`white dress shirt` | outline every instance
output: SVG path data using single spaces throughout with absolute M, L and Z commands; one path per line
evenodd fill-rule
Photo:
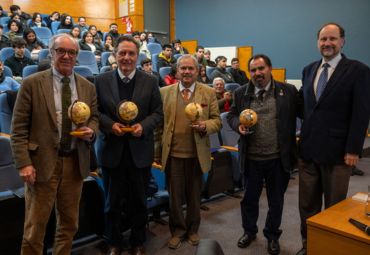
M 195 83 L 192 84 L 189 88 L 185 88 L 182 84 L 180 80 L 179 85 L 180 93 L 181 91 L 183 98 L 184 96 L 184 91 L 182 90 L 187 89 L 189 89 L 188 94 L 187 92 L 188 98 L 189 99 L 194 91 L 195 87 Z
M 325 61 L 323 57 L 321 64 L 321 65 L 317 72 L 314 83 L 314 92 L 316 96 L 316 90 L 319 78 L 321 74 L 324 69 L 324 64 L 327 63 L 330 65 L 327 69 L 328 69 L 328 78 L 327 80 L 328 82 L 335 69 L 342 57 L 341 54 L 337 54 L 339 55 L 337 56 L 330 61 L 328 62 Z
M 271 84 L 271 79 L 270 81 L 264 89 L 266 92 L 268 91 Z M 263 90 L 261 89 L 260 89 L 255 86 L 255 94 L 257 95 L 260 90 Z
M 131 81 L 133 79 L 136 72 L 136 67 L 133 72 L 132 72 L 127 76 L 130 80 Z M 119 68 L 117 68 L 118 72 L 119 77 L 120 75 L 121 80 L 125 80 L 124 79 L 126 76 L 121 72 Z

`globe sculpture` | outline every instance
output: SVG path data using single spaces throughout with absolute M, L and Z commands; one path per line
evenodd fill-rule
M 245 133 L 246 134 L 250 134 L 254 132 L 248 129 L 253 126 L 257 123 L 258 117 L 255 111 L 254 111 L 250 109 L 245 109 L 247 110 L 242 111 L 239 117 L 240 123 L 248 130 L 244 131 Z
M 203 110 L 201 106 L 197 103 L 190 103 L 186 106 L 185 111 L 185 113 L 187 117 L 188 118 L 193 122 L 197 121 L 202 115 L 203 114 Z M 199 127 L 199 125 L 195 125 L 191 124 L 190 127 Z
M 68 110 L 68 116 L 72 121 L 74 123 L 78 126 L 77 127 L 76 131 L 74 131 L 70 132 L 70 136 L 71 135 L 77 136 L 84 135 L 84 132 L 80 130 L 81 125 L 84 123 L 89 119 L 91 114 L 89 106 L 85 103 L 77 100 L 73 103 L 72 103 Z
M 126 124 L 126 127 L 120 129 L 123 131 L 127 132 L 131 132 L 135 130 L 135 128 L 130 127 L 129 124 L 131 122 L 136 118 L 138 114 L 138 110 L 137 106 L 133 102 L 127 101 L 121 101 L 117 107 L 117 115 L 120 120 L 125 124 Z

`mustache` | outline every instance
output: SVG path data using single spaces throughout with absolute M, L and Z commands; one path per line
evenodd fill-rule
M 335 46 L 331 46 L 333 45 L 329 46 L 322 46 L 322 49 L 331 49 L 329 48 L 335 49 Z

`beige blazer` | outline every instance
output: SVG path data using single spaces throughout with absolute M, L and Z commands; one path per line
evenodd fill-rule
M 203 109 L 203 114 L 198 121 L 204 121 L 206 124 L 207 132 L 205 136 L 201 136 L 199 132 L 194 131 L 194 135 L 198 157 L 202 171 L 205 173 L 211 169 L 211 163 L 210 142 L 209 135 L 220 131 L 222 127 L 222 122 L 219 111 L 216 95 L 214 89 L 200 83 L 196 82 L 194 93 L 194 101 L 205 106 Z M 172 134 L 173 134 L 178 95 L 179 91 L 179 84 L 178 83 L 160 89 L 161 97 L 163 102 L 164 120 L 154 132 L 155 136 L 155 157 L 162 157 L 162 172 L 164 172 L 168 157 L 171 149 L 172 139 Z
M 11 129 L 11 146 L 16 169 L 29 165 L 33 165 L 36 171 L 36 181 L 41 182 L 45 182 L 49 180 L 55 168 L 58 159 L 59 139 L 54 99 L 52 69 L 34 74 L 23 80 L 19 90 L 13 113 Z M 90 106 L 91 115 L 88 121 L 83 125 L 92 129 L 97 137 L 98 131 L 98 122 L 97 99 L 94 85 L 79 75 L 75 73 L 75 79 L 77 88 L 78 100 L 83 102 Z M 89 167 L 90 163 L 90 144 L 81 139 L 77 139 L 77 146 L 81 176 L 85 178 L 89 175 L 90 171 Z

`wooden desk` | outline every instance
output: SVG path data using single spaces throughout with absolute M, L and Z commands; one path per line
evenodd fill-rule
M 365 215 L 365 203 L 352 200 L 352 196 L 345 200 L 312 217 L 307 220 L 308 230 L 308 248 L 307 246 L 308 255 L 329 255 L 333 254 L 338 255 L 361 255 L 370 254 L 370 236 L 367 235 L 355 226 L 348 222 L 349 218 L 352 218 L 367 225 L 370 225 L 370 218 Z
M 0 136 L 4 136 L 10 138 L 10 135 L 3 133 L 0 132 Z

